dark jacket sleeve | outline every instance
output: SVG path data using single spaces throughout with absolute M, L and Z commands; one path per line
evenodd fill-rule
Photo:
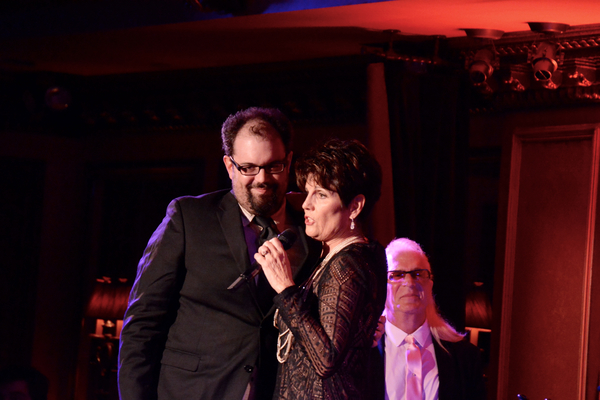
M 157 385 L 161 359 L 169 327 L 173 322 L 176 313 L 178 292 L 184 276 L 183 259 L 184 248 L 180 207 L 177 200 L 173 200 L 168 206 L 166 216 L 151 237 L 138 265 L 137 275 L 130 295 L 129 304 L 124 319 L 120 343 L 118 376 L 120 398 L 130 400 L 150 400 L 157 398 Z

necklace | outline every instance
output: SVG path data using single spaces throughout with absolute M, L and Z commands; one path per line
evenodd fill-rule
M 331 258 L 341 250 L 353 243 L 366 243 L 366 239 L 361 236 L 352 236 L 345 239 L 340 243 L 331 249 L 327 255 L 323 259 L 302 288 L 303 291 L 311 287 L 313 282 L 317 282 L 323 272 L 325 267 Z M 277 349 L 276 356 L 279 363 L 285 363 L 289 356 L 294 337 L 289 327 L 284 322 L 282 325 L 283 330 L 280 329 L 277 323 L 277 319 L 279 315 L 279 309 L 276 309 L 273 322 L 274 326 L 280 330 L 277 342 Z M 318 285 L 317 283 L 312 290 L 316 292 Z

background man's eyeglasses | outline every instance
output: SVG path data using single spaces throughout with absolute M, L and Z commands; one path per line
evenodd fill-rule
M 262 168 L 266 173 L 271 174 L 278 174 L 283 172 L 285 168 L 285 162 L 275 162 L 268 165 L 263 166 L 247 165 L 240 165 L 234 160 L 232 156 L 229 157 L 233 164 L 240 173 L 245 176 L 254 176 L 258 174 Z
M 423 269 L 415 269 L 417 270 L 408 271 L 396 270 L 388 272 L 388 282 L 400 282 L 404 281 L 407 274 L 411 276 L 413 280 L 418 281 L 423 281 L 427 279 L 431 279 L 433 276 L 429 270 Z

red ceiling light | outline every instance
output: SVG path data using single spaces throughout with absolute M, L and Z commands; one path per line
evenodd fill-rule
M 534 77 L 536 80 L 546 82 L 550 80 L 562 62 L 563 58 L 563 54 L 560 50 L 559 46 L 554 39 L 554 35 L 565 32 L 569 28 L 568 24 L 549 22 L 528 22 L 531 31 L 544 34 L 544 39 L 537 45 L 534 43 L 528 55 L 528 60 L 532 66 Z
M 469 74 L 471 81 L 475 84 L 482 84 L 490 78 L 498 64 L 495 51 L 488 48 L 484 48 L 477 51 L 472 60 L 469 67 Z
M 493 41 L 502 37 L 505 31 L 490 29 L 471 29 L 463 28 L 467 36 L 481 42 L 483 44 L 489 43 L 491 45 L 479 49 L 472 57 L 468 57 L 466 61 L 466 68 L 468 69 L 470 78 L 473 84 L 478 85 L 484 84 L 492 75 L 495 69 L 499 66 L 498 57 Z
M 561 54 L 557 56 L 558 46 L 555 42 L 545 41 L 538 44 L 530 54 L 530 60 L 533 70 L 534 78 L 539 81 L 547 81 L 551 79 L 553 74 L 558 68 L 558 60 L 562 61 Z

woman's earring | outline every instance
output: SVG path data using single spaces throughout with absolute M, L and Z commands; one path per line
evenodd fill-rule
M 351 219 L 351 223 L 350 228 L 352 230 L 356 229 L 355 228 L 354 218 L 349 218 Z

